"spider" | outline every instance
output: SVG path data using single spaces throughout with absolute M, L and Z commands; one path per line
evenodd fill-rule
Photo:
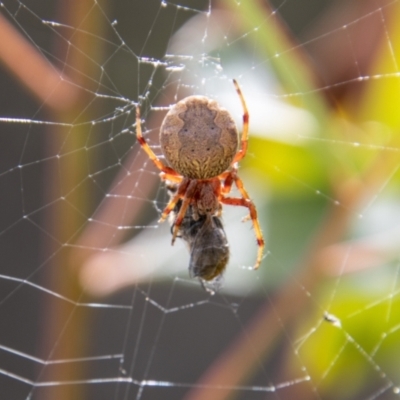
M 159 222 L 163 222 L 175 207 L 179 200 L 183 201 L 175 220 L 173 230 L 172 245 L 177 236 L 188 207 L 192 207 L 193 219 L 197 220 L 202 216 L 220 216 L 222 211 L 222 204 L 247 207 L 250 215 L 243 220 L 252 219 L 258 247 L 257 256 L 254 269 L 258 268 L 262 260 L 264 245 L 264 241 L 257 215 L 256 208 L 237 173 L 238 163 L 246 155 L 248 142 L 249 115 L 244 97 L 237 82 L 233 81 L 243 109 L 243 124 L 240 147 L 238 131 L 231 115 L 215 101 L 203 96 L 190 96 L 176 103 L 165 116 L 160 129 L 160 139 L 162 151 L 166 160 L 170 166 L 165 165 L 154 153 L 142 135 L 139 105 L 136 109 L 136 131 L 137 139 L 143 149 L 159 170 L 161 179 L 170 181 L 178 184 L 177 192 L 164 209 Z M 227 197 L 234 183 L 242 197 Z M 211 280 L 217 276 L 211 275 L 204 279 Z

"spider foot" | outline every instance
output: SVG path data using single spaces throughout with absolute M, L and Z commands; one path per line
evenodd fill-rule
M 164 215 L 164 212 L 159 219 L 158 222 L 159 223 L 161 223 L 165 221 L 167 217 L 167 215 Z
M 242 218 L 241 222 L 245 222 L 251 220 L 251 216 L 249 213 L 248 215 Z
M 262 239 L 257 238 L 257 243 L 258 247 L 257 256 L 256 262 L 253 268 L 255 270 L 257 270 L 259 267 L 263 258 L 264 246 L 264 240 Z

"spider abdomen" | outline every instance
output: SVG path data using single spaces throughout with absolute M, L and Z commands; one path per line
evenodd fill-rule
M 228 111 L 220 107 L 217 102 L 202 96 L 190 96 L 175 104 L 170 110 L 165 117 L 160 130 L 160 140 L 163 153 L 170 166 L 182 175 L 191 179 L 207 179 L 215 177 L 228 169 L 237 151 L 238 145 L 238 132 L 235 124 Z

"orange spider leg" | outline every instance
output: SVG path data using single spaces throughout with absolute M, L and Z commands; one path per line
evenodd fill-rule
M 239 198 L 221 197 L 220 201 L 225 204 L 230 205 L 247 207 L 249 209 L 251 220 L 252 220 L 258 247 L 257 256 L 256 262 L 253 269 L 258 269 L 260 264 L 262 260 L 264 247 L 265 246 L 262 232 L 258 221 L 256 208 L 253 202 L 249 199 L 243 198 Z
M 249 114 L 245 100 L 240 88 L 236 80 L 233 80 L 235 87 L 240 99 L 242 105 L 243 111 L 243 122 L 241 142 L 240 149 L 236 154 L 232 161 L 231 166 L 238 162 L 246 155 L 248 144 L 248 140 L 249 118 Z
M 244 221 L 251 219 L 253 223 L 257 239 L 257 242 L 261 248 L 259 248 L 259 256 L 262 257 L 263 250 L 264 246 L 264 241 L 262 233 L 257 216 L 256 208 L 255 208 L 254 204 L 251 200 L 244 186 L 242 180 L 238 176 L 235 169 L 231 174 L 236 186 L 244 199 L 251 203 L 251 204 L 255 212 L 252 216 L 251 208 L 249 208 L 250 212 L 249 216 L 245 217 Z
M 171 244 L 173 245 L 178 233 L 180 225 L 181 225 L 184 218 L 187 210 L 192 200 L 196 190 L 197 184 L 197 180 L 191 180 L 187 179 L 187 183 L 182 191 L 180 187 L 177 194 L 174 198 L 178 196 L 182 197 L 183 192 L 185 197 L 183 197 L 182 204 L 174 222 L 172 240 Z
M 172 198 L 164 209 L 162 213 L 161 217 L 158 222 L 163 222 L 174 208 L 179 200 L 180 199 L 184 197 L 185 193 L 186 192 L 189 185 L 190 181 L 189 179 L 186 179 L 179 185 L 178 190 L 174 197 Z
M 183 179 L 184 178 L 180 175 L 173 175 L 163 172 L 161 172 L 160 175 L 160 179 L 170 181 L 176 183 L 181 183 Z
M 163 164 L 155 154 L 145 140 L 142 134 L 140 114 L 140 108 L 138 105 L 136 108 L 136 133 L 137 139 L 139 143 L 143 149 L 159 170 L 170 176 L 179 176 L 173 169 Z
M 231 189 L 233 182 L 232 171 L 227 171 L 218 176 L 222 184 L 221 185 L 221 193 L 224 194 L 228 194 L 231 190 Z

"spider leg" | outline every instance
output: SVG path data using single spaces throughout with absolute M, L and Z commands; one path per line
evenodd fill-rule
M 254 229 L 258 246 L 258 250 L 256 263 L 253 269 L 258 269 L 259 266 L 262 260 L 263 252 L 265 244 L 263 236 L 260 225 L 258 220 L 256 207 L 250 198 L 243 184 L 242 180 L 238 177 L 236 173 L 236 169 L 232 169 L 224 180 L 230 182 L 229 189 L 231 186 L 233 181 L 238 189 L 242 197 L 238 198 L 227 197 L 221 196 L 220 199 L 221 203 L 230 205 L 243 206 L 249 208 L 249 216 L 245 217 L 244 221 L 245 220 L 251 219 L 253 224 Z
M 161 217 L 158 222 L 163 222 L 174 208 L 177 203 L 180 199 L 184 197 L 189 185 L 190 181 L 189 179 L 186 179 L 182 181 L 182 182 L 179 186 L 177 192 L 169 202 L 163 211 Z
M 236 170 L 232 170 L 234 171 L 231 171 L 232 178 L 234 181 L 236 186 L 240 192 L 243 198 L 247 199 L 251 202 L 250 197 L 245 189 L 242 181 L 237 175 Z M 248 221 L 248 220 L 252 219 L 252 218 L 251 214 L 250 214 L 243 218 L 242 222 Z
M 248 144 L 248 140 L 249 118 L 249 114 L 245 100 L 241 90 L 236 80 L 233 80 L 234 85 L 241 102 L 243 110 L 243 122 L 241 142 L 240 149 L 236 154 L 232 161 L 231 166 L 238 162 L 246 155 Z
M 163 172 L 161 172 L 160 175 L 160 179 L 170 181 L 176 183 L 181 183 L 183 178 L 179 175 L 173 175 Z
M 182 204 L 174 222 L 173 228 L 172 239 L 171 245 L 173 245 L 176 238 L 178 234 L 180 225 L 181 225 L 184 218 L 187 210 L 192 200 L 196 190 L 197 184 L 197 180 L 187 180 L 188 184 L 185 188 L 185 193 L 182 202 Z M 179 195 L 179 190 L 177 195 Z
M 178 176 L 178 174 L 171 168 L 163 164 L 159 159 L 154 153 L 144 138 L 142 134 L 140 114 L 140 108 L 138 105 L 136 108 L 136 133 L 137 139 L 139 143 L 143 149 L 159 170 L 171 176 Z
M 238 176 L 235 169 L 234 171 L 231 171 L 232 178 L 235 183 L 235 184 L 244 199 L 250 200 L 250 197 L 245 189 L 242 181 Z
M 222 195 L 223 194 L 228 194 L 230 191 L 233 183 L 233 179 L 231 170 L 228 170 L 218 176 L 219 179 L 221 183 L 220 186 Z
M 264 247 L 265 245 L 262 232 L 258 221 L 256 208 L 253 202 L 249 199 L 241 198 L 221 197 L 220 201 L 225 204 L 230 205 L 239 206 L 243 206 L 248 208 L 250 212 L 250 217 L 252 221 L 256 237 L 258 247 L 257 256 L 256 262 L 253 269 L 258 269 L 260 264 L 262 260 Z

